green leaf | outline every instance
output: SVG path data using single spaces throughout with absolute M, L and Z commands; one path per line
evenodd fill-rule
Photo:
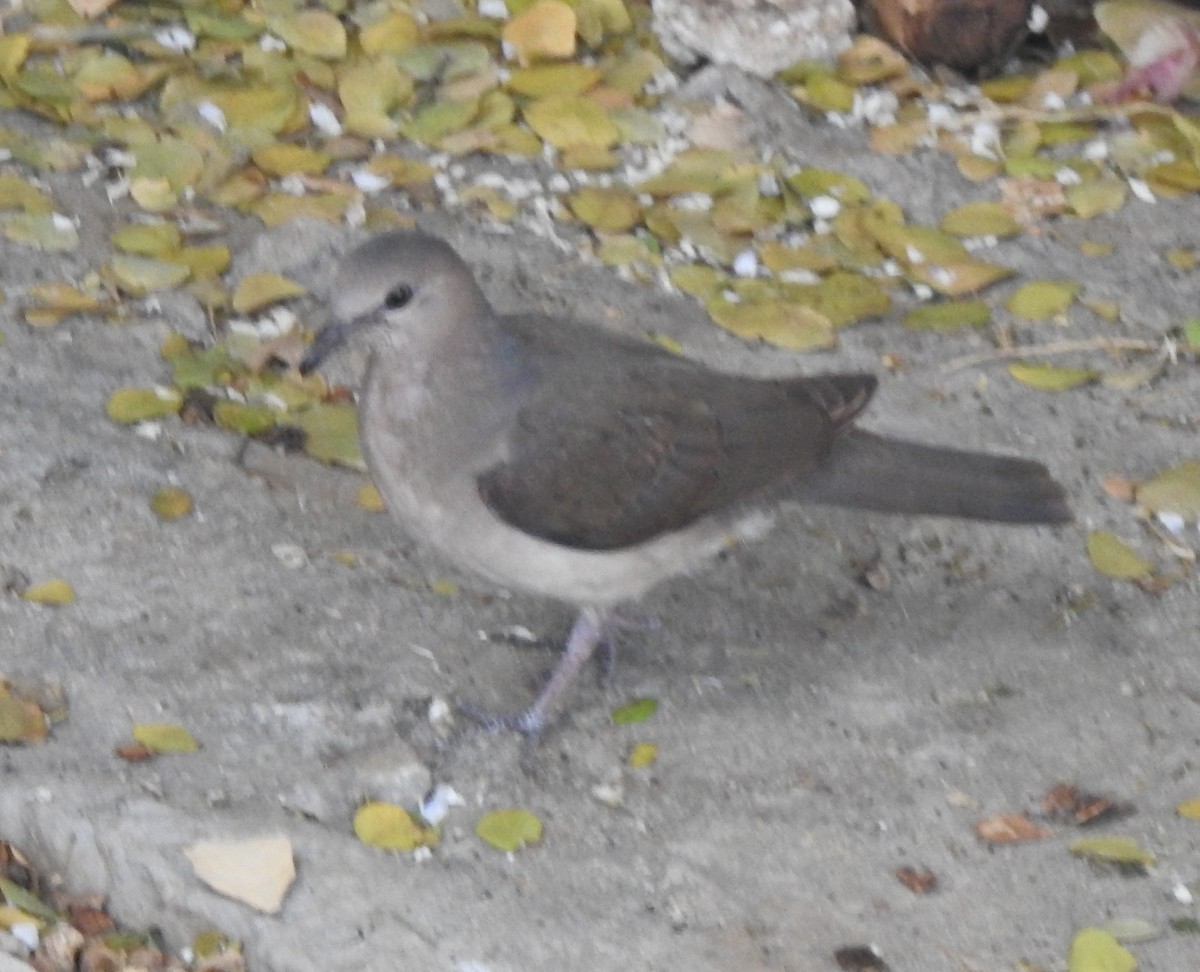
M 631 701 L 613 710 L 611 714 L 611 719 L 614 725 L 626 725 L 644 722 L 657 711 L 658 703 L 656 699 L 643 697 Z
M 904 326 L 913 330 L 946 331 L 967 327 L 982 327 L 990 321 L 990 309 L 987 303 L 981 300 L 966 300 L 923 304 L 910 310 L 904 318 Z
M 130 424 L 175 414 L 179 411 L 183 403 L 183 395 L 175 388 L 123 388 L 113 393 L 107 404 L 106 411 L 108 416 L 112 421 L 123 424 Z
M 1131 838 L 1123 836 L 1106 836 L 1078 840 L 1070 845 L 1069 849 L 1072 854 L 1096 861 L 1144 867 L 1153 864 L 1156 859 L 1154 854 L 1142 848 Z
M 306 433 L 304 451 L 314 458 L 327 462 L 361 470 L 365 467 L 358 441 L 357 416 L 355 406 L 345 403 L 322 403 L 288 417 L 288 423 L 300 428 Z
M 535 815 L 521 808 L 509 808 L 489 812 L 479 819 L 475 829 L 477 836 L 492 847 L 505 852 L 513 852 L 529 844 L 537 843 L 542 837 L 542 823 Z
M 1016 362 L 1008 366 L 1008 370 L 1012 377 L 1023 384 L 1041 391 L 1065 391 L 1095 380 L 1099 372 L 1089 368 L 1068 368 L 1042 363 Z
M 26 913 L 51 922 L 58 920 L 59 915 L 37 897 L 7 878 L 0 878 L 0 893 L 3 897 L 5 903 Z
M 1152 565 L 1138 555 L 1114 534 L 1106 531 L 1092 531 L 1089 535 L 1087 546 L 1089 558 L 1096 570 L 1107 576 L 1119 579 L 1137 579 L 1149 576 L 1152 572 Z
M 1063 280 L 1043 280 L 1028 283 L 1017 289 L 1010 297 L 1006 304 L 1009 310 L 1018 316 L 1033 321 L 1047 320 L 1065 313 L 1079 292 L 1080 285 L 1077 281 Z

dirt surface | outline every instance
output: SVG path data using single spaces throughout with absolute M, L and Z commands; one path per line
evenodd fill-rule
M 1153 384 L 1045 395 L 1016 385 L 996 364 L 945 370 L 946 361 L 991 347 L 985 336 L 905 332 L 897 316 L 846 330 L 837 353 L 801 356 L 743 346 L 714 328 L 692 304 L 633 285 L 526 231 L 490 228 L 451 212 L 417 214 L 421 223 L 458 244 L 500 308 L 540 307 L 678 337 L 686 351 L 729 368 L 777 372 L 880 368 L 883 354 L 900 355 L 908 366 L 886 377 L 864 425 L 917 439 L 1041 457 L 1070 492 L 1079 522 L 1064 529 L 1019 529 L 791 507 L 771 537 L 660 589 L 633 610 L 659 626 L 626 633 L 611 683 L 582 678 L 565 722 L 545 740 L 537 779 L 521 773 L 516 739 L 480 737 L 446 750 L 426 719 L 431 699 L 463 697 L 500 710 L 526 703 L 571 621 L 566 607 L 491 590 L 453 572 L 352 499 L 362 477 L 244 444 L 220 430 L 165 421 L 156 439 L 110 423 L 103 408 L 113 389 L 167 379 L 156 349 L 169 329 L 204 335 L 204 316 L 187 298 L 171 296 L 126 325 L 81 318 L 38 332 L 19 322 L 21 288 L 40 280 L 73 279 L 98 262 L 120 211 L 65 177 L 54 189 L 77 208 L 86 248 L 54 258 L 0 240 L 8 302 L 0 310 L 0 555 L 10 587 L 62 575 L 76 587 L 78 602 L 56 610 L 0 596 L 0 672 L 65 684 L 71 712 L 46 745 L 3 750 L 0 831 L 76 888 L 109 891 L 114 914 L 134 927 L 159 926 L 174 947 L 210 925 L 243 940 L 255 972 L 324 970 L 833 969 L 836 948 L 872 942 L 894 970 L 995 972 L 1027 963 L 1061 970 L 1074 931 L 1118 918 L 1145 918 L 1163 934 L 1132 947 L 1146 972 L 1194 968 L 1199 940 L 1167 925 L 1198 913 L 1176 891 L 1200 883 L 1200 829 L 1172 809 L 1200 791 L 1200 602 L 1194 577 L 1156 597 L 1096 574 L 1083 551 L 1089 527 L 1140 538 L 1130 510 L 1098 489 L 1103 473 L 1141 477 L 1196 455 L 1200 376 L 1192 363 L 1169 364 Z M 1119 335 L 1155 340 L 1197 310 L 1198 275 L 1170 269 L 1162 252 L 1199 243 L 1200 203 L 1196 196 L 1154 205 L 1133 201 L 1113 217 L 1061 224 L 1002 245 L 995 256 L 1028 278 L 1078 278 L 1089 297 L 1119 300 L 1123 322 L 1109 325 L 1076 307 L 1069 326 L 1032 324 L 1037 342 Z M 849 170 L 926 222 L 962 200 L 986 197 L 932 152 L 888 160 L 867 152 L 863 135 L 812 122 L 784 95 L 732 73 L 710 72 L 706 84 L 746 108 L 759 141 L 801 162 Z M 1033 844 L 987 847 L 971 831 L 980 817 L 1037 808 L 1041 793 L 1062 779 L 1133 804 L 1135 814 L 1094 832 L 1129 834 L 1159 856 L 1147 875 L 1127 877 L 1070 856 L 1074 828 Z M 181 851 L 195 839 L 278 834 L 294 841 L 299 874 L 279 916 L 260 916 L 199 884 Z M 431 781 L 452 785 L 466 802 L 449 813 L 443 845 L 422 862 L 362 846 L 351 833 L 352 809 L 366 795 L 414 801 Z M 321 290 L 353 234 L 313 223 L 266 231 L 248 222 L 235 227 L 236 273 L 283 269 Z M 183 723 L 204 745 L 198 754 L 129 765 L 112 755 L 136 721 Z M 535 811 L 546 825 L 541 844 L 508 857 L 481 844 L 472 829 L 482 811 L 511 804 Z M 173 483 L 192 494 L 195 515 L 162 524 L 147 506 L 151 493 Z M 640 726 L 611 726 L 611 707 L 640 695 L 660 700 L 658 715 Z M 892 874 L 904 865 L 929 867 L 940 881 L 932 895 L 914 896 Z M 661 756 L 648 771 L 623 766 L 634 741 L 656 742 Z M 892 579 L 884 592 L 859 583 L 861 564 L 879 559 Z M 1077 247 L 1084 238 L 1115 243 L 1112 257 L 1085 258 Z M 518 624 L 546 643 L 520 646 L 500 636 Z

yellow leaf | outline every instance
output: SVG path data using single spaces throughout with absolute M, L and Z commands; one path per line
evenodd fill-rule
M 990 308 L 987 303 L 981 300 L 967 300 L 923 304 L 914 308 L 907 313 L 904 320 L 904 327 L 916 330 L 945 331 L 968 327 L 982 327 L 990 321 Z
M 159 754 L 193 752 L 199 750 L 199 745 L 189 731 L 179 725 L 162 723 L 134 724 L 132 732 L 134 740 L 149 749 Z
M 75 250 L 79 244 L 79 236 L 73 220 L 59 213 L 16 213 L 0 217 L 5 236 L 12 241 L 35 247 L 47 252 L 67 252 Z
M 1041 391 L 1064 391 L 1095 381 L 1099 372 L 1089 368 L 1070 368 L 1041 363 L 1016 362 L 1008 366 L 1008 371 L 1012 377 L 1023 384 Z
M 251 405 L 221 399 L 214 405 L 213 412 L 214 421 L 219 427 L 246 435 L 254 436 L 263 434 L 277 424 L 277 415 L 271 408 L 261 405 Z
M 599 104 L 586 98 L 556 95 L 534 101 L 524 109 L 525 120 L 532 130 L 547 143 L 561 149 L 579 145 L 588 145 L 606 148 L 615 144 L 620 139 L 620 131 L 608 114 Z
M 420 847 L 437 847 L 438 837 L 436 830 L 419 825 L 401 806 L 379 801 L 371 801 L 360 806 L 355 814 L 353 825 L 355 834 L 362 843 L 384 850 L 410 851 Z
M 190 275 L 190 269 L 184 265 L 166 260 L 125 254 L 115 254 L 111 262 L 110 267 L 113 278 L 123 292 L 138 296 L 154 291 L 172 289 L 187 280 Z
M 307 291 L 303 285 L 275 273 L 268 272 L 249 275 L 240 282 L 232 295 L 232 307 L 239 313 L 254 313 L 270 305 L 304 295 Z
M 75 593 L 71 584 L 62 578 L 56 578 L 28 588 L 20 594 L 22 599 L 35 603 L 58 606 L 74 603 Z
M 26 58 L 30 47 L 30 35 L 21 33 L 14 33 L 0 36 L 0 79 L 10 83 L 14 80 Z
M 1126 182 L 1112 178 L 1102 178 L 1095 181 L 1066 186 L 1065 195 L 1070 211 L 1081 218 L 1090 219 L 1105 213 L 1114 212 L 1123 206 L 1128 196 L 1128 186 Z
M 341 60 L 346 55 L 347 39 L 345 29 L 340 20 L 330 12 L 316 9 L 307 9 L 295 14 L 289 12 L 266 16 L 267 26 L 294 50 L 308 54 L 323 60 Z
M 848 113 L 853 109 L 855 97 L 855 87 L 829 74 L 816 74 L 804 86 L 793 89 L 793 94 L 804 103 L 820 111 Z
M 1182 817 L 1192 820 L 1200 820 L 1200 797 L 1195 797 L 1184 801 L 1177 805 L 1176 812 Z
M 155 492 L 150 501 L 150 506 L 153 512 L 161 519 L 168 522 L 182 518 L 192 512 L 193 506 L 191 498 L 187 492 L 175 487 L 165 487 Z
M 706 308 L 717 324 L 746 341 L 760 340 L 773 345 L 794 350 L 804 350 L 833 347 L 836 343 L 833 324 L 825 315 L 807 306 L 782 300 L 767 300 L 751 302 L 733 303 L 721 298 L 708 301 Z
M 1079 282 L 1068 280 L 1039 280 L 1022 285 L 1011 295 L 1006 303 L 1007 308 L 1013 313 L 1028 320 L 1046 320 L 1065 313 L 1075 298 L 1080 288 Z
M 30 700 L 0 694 L 0 743 L 30 743 L 43 742 L 48 734 L 48 721 L 46 716 L 36 703 Z M 12 923 L 0 914 L 0 928 L 7 928 Z M 18 916 L 13 920 L 21 920 Z
M 158 78 L 154 70 L 142 71 L 126 58 L 116 53 L 107 52 L 87 57 L 71 79 L 82 96 L 89 102 L 135 99 L 145 92 Z
M 182 240 L 182 235 L 178 227 L 171 223 L 163 222 L 130 224 L 120 227 L 111 234 L 110 240 L 116 248 L 126 253 L 144 256 L 163 256 L 178 250 Z
M 1133 551 L 1130 547 L 1110 532 L 1097 530 L 1090 533 L 1088 538 L 1087 547 L 1089 558 L 1096 570 L 1107 576 L 1119 579 L 1137 579 L 1149 576 L 1152 572 L 1152 565 Z
M 205 93 L 204 100 L 210 101 L 221 110 L 230 128 L 257 130 L 272 134 L 280 134 L 296 116 L 300 103 L 298 92 L 290 85 L 274 85 L 247 86 L 239 88 L 214 89 Z
M 943 231 L 959 237 L 971 237 L 992 236 L 1003 238 L 1018 234 L 1021 230 L 1021 226 L 1006 207 L 996 202 L 967 203 L 946 213 L 939 226 Z
M 502 39 L 512 47 L 520 65 L 526 66 L 538 59 L 564 59 L 572 57 L 575 52 L 576 15 L 572 8 L 559 0 L 540 0 L 509 21 L 503 28 Z
M 338 94 L 346 113 L 344 124 L 346 131 L 370 138 L 392 138 L 398 130 L 397 122 L 391 117 L 391 112 L 407 103 L 413 97 L 413 79 L 388 59 L 375 62 L 357 62 L 338 73 Z
M 334 224 L 341 224 L 350 200 L 348 196 L 330 193 L 305 195 L 299 197 L 283 192 L 268 194 L 250 203 L 246 208 L 255 214 L 269 227 L 277 226 L 290 220 L 307 217 L 321 219 Z
M 267 174 L 278 177 L 296 174 L 319 174 L 329 167 L 332 160 L 330 153 L 324 151 L 287 143 L 273 143 L 256 148 L 251 155 L 252 161 Z
M 305 433 L 304 451 L 314 458 L 331 463 L 361 469 L 365 466 L 358 443 L 356 410 L 353 405 L 344 403 L 326 404 L 322 403 L 288 417 L 289 423 L 302 429 Z
M 173 253 L 167 254 L 165 258 L 171 262 L 180 264 L 188 269 L 192 278 L 197 281 L 218 276 L 229 268 L 231 261 L 231 255 L 226 244 L 215 244 L 208 246 L 186 246 Z
M 46 214 L 54 211 L 54 201 L 49 195 L 26 180 L 12 173 L 0 173 L 0 209 L 20 209 L 27 213 Z
M 570 196 L 567 201 L 572 212 L 591 228 L 605 232 L 622 232 L 632 228 L 640 222 L 642 210 L 635 196 L 628 190 L 620 188 L 607 188 L 587 186 Z
M 174 414 L 179 411 L 183 403 L 183 396 L 177 389 L 153 388 L 123 388 L 113 393 L 107 404 L 107 414 L 110 419 L 121 424 L 129 424 Z
M 359 35 L 359 41 L 364 53 L 370 56 L 399 54 L 413 46 L 419 38 L 419 29 L 413 17 L 406 11 L 394 11 L 378 21 L 363 28 Z
M 1174 467 L 1170 468 L 1139 484 L 1136 490 L 1136 500 L 1151 512 L 1170 512 L 1178 514 L 1188 520 L 1200 519 L 1200 460 L 1187 460 Z
M 518 808 L 490 811 L 478 820 L 475 829 L 476 833 L 484 842 L 501 851 L 512 852 L 539 841 L 542 835 L 542 823 L 537 817 L 528 811 Z
M 515 93 L 532 97 L 541 97 L 550 95 L 571 96 L 581 95 L 597 85 L 603 75 L 601 70 L 593 66 L 574 63 L 562 64 L 543 64 L 514 70 L 506 83 L 506 88 Z
M 1084 928 L 1075 935 L 1070 947 L 1068 959 L 1068 972 L 1134 972 L 1137 967 L 1137 962 L 1133 955 L 1119 943 L 1111 933 L 1098 928 Z
M 356 501 L 359 507 L 369 512 L 377 513 L 386 511 L 386 505 L 380 493 L 373 483 L 367 482 L 362 485 L 357 492 Z
M 628 758 L 628 764 L 634 768 L 645 768 L 653 764 L 658 754 L 658 745 L 643 742 L 636 744 L 632 749 Z
M 913 278 L 928 285 L 936 291 L 947 296 L 962 297 L 976 293 L 1013 274 L 1011 268 L 971 258 L 942 264 L 934 263 L 917 264 L 909 269 Z

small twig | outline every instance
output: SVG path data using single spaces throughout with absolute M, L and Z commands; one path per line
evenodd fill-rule
M 1162 347 L 1162 342 L 1130 338 L 1097 338 L 1099 339 L 1055 342 L 1047 344 L 1001 348 L 953 359 L 942 366 L 941 371 L 948 372 L 1000 360 L 1030 357 L 1046 357 L 1062 354 L 1092 351 L 1156 351 Z

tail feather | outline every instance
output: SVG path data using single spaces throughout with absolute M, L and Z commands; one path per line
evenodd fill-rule
M 1043 524 L 1066 523 L 1073 519 L 1064 491 L 1041 463 L 1023 459 L 934 447 L 879 437 L 859 429 L 849 429 L 837 438 L 827 463 L 798 486 L 800 500 L 891 513 L 936 515 L 1008 523 Z

